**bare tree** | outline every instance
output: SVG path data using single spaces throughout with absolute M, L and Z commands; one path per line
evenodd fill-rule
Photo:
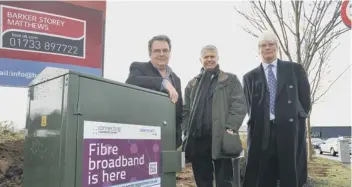
M 253 36 L 258 37 L 257 33 L 261 33 L 266 30 L 272 30 L 278 39 L 279 47 L 279 55 L 288 60 L 302 64 L 308 75 L 310 80 L 311 88 L 312 108 L 324 95 L 326 95 L 334 83 L 347 71 L 350 66 L 347 66 L 326 88 L 322 87 L 322 80 L 329 71 L 328 61 L 331 54 L 337 46 L 335 40 L 350 29 L 343 24 L 340 15 L 342 1 L 338 0 L 321 1 L 319 0 L 305 2 L 292 0 L 284 2 L 280 1 L 249 1 L 251 8 L 251 12 L 245 12 L 235 8 L 235 10 L 249 22 L 252 28 L 242 27 L 244 31 Z M 309 160 L 312 160 L 311 134 L 310 127 L 310 119 L 312 110 L 308 113 L 307 124 L 308 148 Z

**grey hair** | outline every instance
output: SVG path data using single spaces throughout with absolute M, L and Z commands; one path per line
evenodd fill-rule
M 278 40 L 276 36 L 273 32 L 267 31 L 266 31 L 262 33 L 263 34 L 259 36 L 258 39 L 258 47 L 260 47 L 261 43 L 264 41 L 271 41 L 275 42 L 276 45 L 278 45 Z
M 204 46 L 201 50 L 201 51 L 200 55 L 203 56 L 206 51 L 212 51 L 216 52 L 217 56 L 219 56 L 218 50 L 216 46 L 214 45 L 208 45 Z
M 164 41 L 168 43 L 169 49 L 171 52 L 171 41 L 169 37 L 165 35 L 159 35 L 152 37 L 148 42 L 148 47 L 149 55 L 151 55 L 152 51 L 152 45 L 154 41 Z

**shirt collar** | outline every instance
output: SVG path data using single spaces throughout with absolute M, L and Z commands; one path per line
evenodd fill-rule
M 269 65 L 269 63 L 266 63 L 262 62 L 262 65 L 265 71 L 268 67 Z M 271 63 L 276 69 L 277 65 L 277 59 L 276 59 Z
M 166 67 L 166 73 L 167 77 L 171 75 L 172 70 L 171 69 L 167 64 Z M 154 67 L 155 68 L 159 71 L 157 67 L 153 64 L 152 64 Z

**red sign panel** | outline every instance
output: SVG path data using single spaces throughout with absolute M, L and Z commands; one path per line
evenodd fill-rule
M 0 48 L 1 58 L 18 59 L 42 62 L 47 62 L 96 68 L 102 68 L 103 50 L 103 37 L 104 27 L 103 12 L 67 3 L 56 1 L 44 1 L 36 2 L 16 1 L 8 2 L 0 2 L 1 30 Z
M 92 1 L 75 1 L 63 0 L 61 1 L 69 3 L 84 7 L 92 8 L 103 12 L 104 16 L 104 20 L 105 19 L 106 13 L 106 0 Z
M 2 42 L 0 48 L 7 49 L 25 51 L 38 53 L 43 53 L 67 56 L 81 58 L 85 58 L 85 33 L 86 23 L 85 21 L 59 15 L 19 8 L 2 5 L 0 10 L 2 19 Z
M 105 11 L 95 9 L 77 5 L 79 3 L 72 3 L 60 1 L 0 1 L 0 86 L 25 87 L 46 67 L 54 67 L 68 69 L 87 74 L 102 77 L 103 73 L 104 29 L 105 24 L 104 15 Z

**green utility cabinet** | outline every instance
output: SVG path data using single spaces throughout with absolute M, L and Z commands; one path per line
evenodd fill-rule
M 24 187 L 94 187 L 151 186 L 176 187 L 176 172 L 181 171 L 181 152 L 176 151 L 175 138 L 175 107 L 170 101 L 166 94 L 158 92 L 83 74 L 64 69 L 52 68 L 47 68 L 36 77 L 29 86 L 27 119 L 26 123 L 27 133 L 25 140 L 24 173 Z

